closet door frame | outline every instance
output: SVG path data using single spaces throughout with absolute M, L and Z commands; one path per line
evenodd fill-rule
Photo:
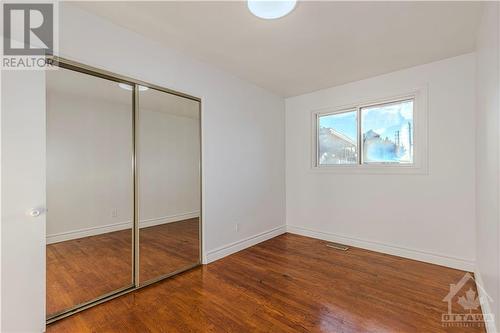
M 49 324 L 102 303 L 183 272 L 189 270 L 202 264 L 203 250 L 202 242 L 203 236 L 203 230 L 202 225 L 203 217 L 202 190 L 203 186 L 202 171 L 202 127 L 201 98 L 138 80 L 86 65 L 67 59 L 55 56 L 47 56 L 47 62 L 57 67 L 70 70 L 120 83 L 128 84 L 133 87 L 132 102 L 132 156 L 131 161 L 133 173 L 133 217 L 132 240 L 132 285 L 103 295 L 93 300 L 77 305 L 47 318 L 45 323 Z M 139 202 L 139 197 L 138 192 L 139 188 L 138 169 L 140 166 L 137 158 L 138 154 L 139 124 L 139 86 L 143 86 L 169 94 L 192 100 L 198 102 L 199 124 L 199 150 L 200 161 L 199 165 L 200 193 L 199 203 L 200 207 L 200 215 L 198 224 L 199 252 L 198 259 L 196 263 L 145 282 L 141 284 L 139 280 Z

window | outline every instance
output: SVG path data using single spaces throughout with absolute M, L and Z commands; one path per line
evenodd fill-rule
M 413 163 L 413 100 L 402 101 L 360 108 L 361 116 L 361 123 L 363 147 L 362 163 Z
M 318 157 L 318 162 L 322 165 L 345 164 L 356 164 L 358 160 L 357 136 L 357 110 L 354 110 L 332 114 L 319 116 L 318 148 L 319 146 Z
M 339 111 L 327 113 L 316 113 L 316 166 L 356 165 L 412 165 L 414 161 L 414 97 L 389 102 L 359 106 Z

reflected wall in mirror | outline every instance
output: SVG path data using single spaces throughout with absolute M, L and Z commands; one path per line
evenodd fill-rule
M 200 104 L 196 101 L 153 89 L 139 91 L 138 164 L 139 246 L 139 281 L 140 285 L 197 264 L 200 260 L 200 168 Z
M 119 87 L 117 82 L 61 68 L 53 71 L 47 71 L 47 204 L 46 293 L 46 313 L 49 318 L 82 304 L 133 285 L 133 165 L 133 92 Z

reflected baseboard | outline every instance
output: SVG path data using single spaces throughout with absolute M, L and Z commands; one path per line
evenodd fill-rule
M 71 240 L 92 236 L 123 230 L 130 229 L 132 228 L 132 221 L 125 221 L 116 223 L 97 226 L 47 235 L 46 238 L 46 244 L 51 244 Z M 171 215 L 148 219 L 146 219 L 139 221 L 139 228 L 145 228 L 163 224 L 177 222 L 188 219 L 200 217 L 200 211 L 192 212 Z
M 161 217 L 141 220 L 139 222 L 139 228 L 144 228 L 158 225 L 168 223 L 176 222 L 189 219 L 195 218 L 199 218 L 200 217 L 200 213 L 201 212 L 197 211 L 195 212 L 191 212 Z

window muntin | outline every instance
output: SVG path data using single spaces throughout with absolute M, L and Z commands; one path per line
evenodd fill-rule
M 318 118 L 318 165 L 358 164 L 358 134 L 357 109 L 333 114 L 321 115 Z
M 414 97 L 408 97 L 399 100 L 374 104 L 359 106 L 335 112 L 316 114 L 316 167 L 336 166 L 388 165 L 414 165 Z
M 414 100 L 407 100 L 365 107 L 360 108 L 363 147 L 362 154 L 362 162 L 366 164 L 375 163 L 408 164 L 413 163 L 413 108 Z

